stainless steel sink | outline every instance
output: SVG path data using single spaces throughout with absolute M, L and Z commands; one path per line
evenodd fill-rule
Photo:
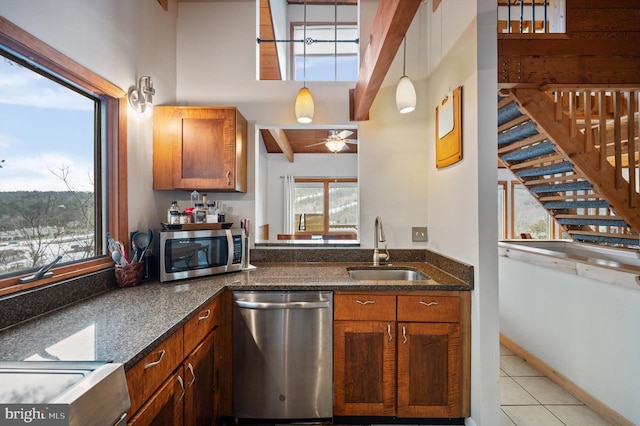
M 403 280 L 408 281 L 427 280 L 431 279 L 427 275 L 414 269 L 403 267 L 386 268 L 380 267 L 374 267 L 370 268 L 347 268 L 348 273 L 351 278 L 358 280 Z

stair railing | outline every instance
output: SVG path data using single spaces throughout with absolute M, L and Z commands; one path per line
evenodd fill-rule
M 639 192 L 638 171 L 639 150 L 640 106 L 640 88 L 618 89 L 553 88 L 547 92 L 553 97 L 555 104 L 555 119 L 560 122 L 564 113 L 570 117 L 570 136 L 576 136 L 580 131 L 584 136 L 584 151 L 589 152 L 594 150 L 599 151 L 599 170 L 608 161 L 615 169 L 615 187 L 620 188 L 625 180 L 629 185 L 628 199 L 630 208 L 636 207 L 636 196 Z

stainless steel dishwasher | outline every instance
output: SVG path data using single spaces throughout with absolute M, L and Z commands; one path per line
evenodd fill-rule
M 304 420 L 328 419 L 332 417 L 333 405 L 332 383 L 333 367 L 332 351 L 333 343 L 333 295 L 331 291 L 259 291 L 253 292 L 234 292 L 233 325 L 233 346 L 234 416 L 238 419 Z

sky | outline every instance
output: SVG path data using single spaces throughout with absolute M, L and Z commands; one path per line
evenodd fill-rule
M 15 63 L 0 56 L 0 162 L 0 191 L 64 191 L 69 190 L 64 182 L 53 173 L 60 175 L 60 171 L 63 167 L 69 171 L 68 179 L 74 190 L 85 191 L 93 191 L 94 121 L 94 101 Z

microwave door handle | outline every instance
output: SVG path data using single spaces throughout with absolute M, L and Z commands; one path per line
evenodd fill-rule
M 233 237 L 232 233 L 230 229 L 226 229 L 227 242 L 228 252 L 228 258 L 225 266 L 225 270 L 226 270 L 232 265 L 234 253 L 234 244 Z

